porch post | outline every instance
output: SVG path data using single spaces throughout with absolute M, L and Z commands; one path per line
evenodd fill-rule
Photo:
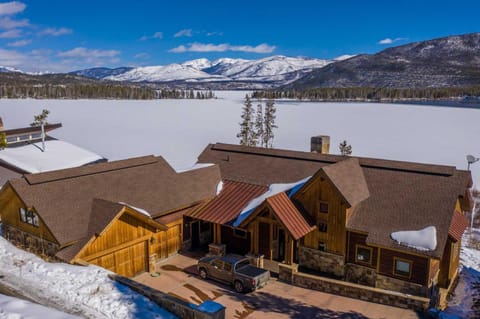
M 289 234 L 285 234 L 286 240 L 286 257 L 285 259 L 287 264 L 291 265 L 293 264 L 294 248 L 294 241 Z
M 217 244 L 221 244 L 221 224 L 214 224 L 214 243 Z

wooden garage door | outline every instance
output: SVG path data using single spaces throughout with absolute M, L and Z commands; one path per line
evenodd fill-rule
M 175 254 L 180 250 L 181 246 L 181 234 L 180 229 L 181 225 L 179 224 L 177 225 L 171 226 L 167 231 L 167 250 L 168 256 Z
M 142 272 L 147 271 L 147 258 L 146 253 L 147 247 L 145 241 L 139 243 L 92 260 L 89 262 L 119 274 L 127 277 L 131 277 Z

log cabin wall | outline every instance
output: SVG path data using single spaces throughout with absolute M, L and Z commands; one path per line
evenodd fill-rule
M 251 251 L 251 233 L 248 231 L 234 228 L 227 226 L 221 226 L 221 234 L 222 244 L 226 244 L 226 253 L 233 253 L 237 254 L 244 255 Z
M 346 252 L 346 219 L 347 205 L 343 200 L 338 192 L 325 177 L 315 176 L 313 182 L 301 192 L 295 195 L 295 199 L 308 213 L 315 222 L 317 226 L 317 230 L 306 236 L 304 241 L 304 245 L 313 249 L 318 249 L 345 256 Z
M 379 252 L 380 256 L 377 273 L 391 277 L 425 286 L 428 286 L 429 282 L 429 258 L 384 248 L 380 248 Z M 396 259 L 410 263 L 410 271 L 408 275 L 399 275 L 394 272 Z
M 378 247 L 367 245 L 366 242 L 367 235 L 355 232 L 349 231 L 348 233 L 347 262 L 361 265 L 367 267 L 377 269 L 378 257 Z M 357 258 L 358 248 L 363 248 L 370 251 L 370 260 L 358 260 Z

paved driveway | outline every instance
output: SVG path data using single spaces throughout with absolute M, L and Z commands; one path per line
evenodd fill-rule
M 390 318 L 401 319 L 422 318 L 413 311 L 367 302 L 298 287 L 287 284 L 272 278 L 266 287 L 252 293 L 238 294 L 229 286 L 210 280 L 203 281 L 198 275 L 195 266 L 198 260 L 193 256 L 177 255 L 159 263 L 156 267 L 161 276 L 153 277 L 148 273 L 143 274 L 135 278 L 139 282 L 192 303 L 198 304 L 209 299 L 220 303 L 226 307 L 226 318 L 248 318 L 322 318 L 337 319 Z

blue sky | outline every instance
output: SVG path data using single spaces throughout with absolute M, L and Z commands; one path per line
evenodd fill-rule
M 0 65 L 14 67 L 27 71 L 66 71 L 97 66 L 156 65 L 178 62 L 205 57 L 209 59 L 224 57 L 254 59 L 272 55 L 303 56 L 327 59 L 346 54 L 374 53 L 391 46 L 456 34 L 480 32 L 480 1 L 473 0 L 441 1 L 366 1 L 354 0 L 332 1 L 280 1 L 208 1 L 141 1 L 84 0 L 80 1 L 52 0 L 0 2 Z

